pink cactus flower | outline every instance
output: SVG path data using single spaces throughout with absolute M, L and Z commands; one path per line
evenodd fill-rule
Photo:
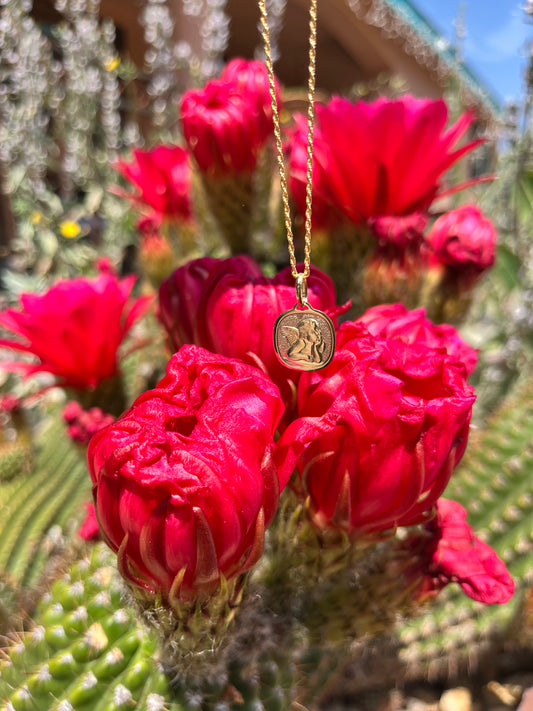
M 308 501 L 308 511 L 318 528 L 337 528 L 350 533 L 363 534 L 389 530 L 401 525 L 410 525 L 424 520 L 443 491 L 465 450 L 474 396 L 473 389 L 465 381 L 464 367 L 448 356 L 442 348 L 433 348 L 423 341 L 414 345 L 396 338 L 373 338 L 362 321 L 341 324 L 338 334 L 338 350 L 332 362 L 325 370 L 302 374 L 298 388 L 298 417 L 290 424 L 276 444 L 275 458 L 282 476 L 287 477 L 296 469 L 295 487 Z
M 219 80 L 210 81 L 202 89 L 189 91 L 184 94 L 181 104 L 181 115 L 184 137 L 201 171 L 213 177 L 219 177 L 240 174 L 250 174 L 255 170 L 259 155 L 268 138 L 273 135 L 271 106 L 266 69 L 262 63 L 235 60 L 229 64 Z
M 355 103 L 336 96 L 326 106 L 317 105 L 317 124 L 314 141 L 313 198 L 319 206 L 318 215 L 327 218 L 329 209 L 332 217 L 336 214 L 358 225 L 378 216 L 403 216 L 426 211 L 442 189 L 442 177 L 452 165 L 482 142 L 478 139 L 456 147 L 475 118 L 470 112 L 465 113 L 449 129 L 445 128 L 448 118 L 447 105 L 441 100 L 418 99 L 408 95 L 396 100 L 382 98 L 370 103 L 359 101 Z M 307 135 L 304 121 L 300 118 L 288 144 L 290 159 L 290 187 L 301 212 L 305 210 L 306 158 L 305 148 Z
M 23 294 L 20 298 L 20 309 L 10 308 L 0 313 L 0 325 L 16 337 L 11 339 L 5 338 L 0 339 L 0 346 L 22 354 L 37 357 L 37 362 L 25 360 L 0 361 L 0 367 L 7 371 L 24 373 L 27 377 L 39 372 L 47 372 L 55 375 L 58 385 L 79 388 L 94 388 L 103 380 L 118 373 L 119 347 L 133 325 L 146 311 L 151 301 L 147 298 L 134 299 L 130 296 L 135 280 L 132 276 L 119 281 L 114 275 L 104 273 L 94 278 L 81 278 L 59 281 L 47 291 L 41 294 Z
M 497 238 L 496 230 L 491 220 L 484 216 L 478 207 L 472 204 L 468 204 L 444 214 L 436 220 L 427 237 L 431 264 L 442 265 L 447 272 L 455 274 L 457 279 L 470 284 L 474 282 L 487 270 L 494 264 Z
M 265 529 L 271 522 L 278 505 L 279 493 L 285 482 L 280 481 L 273 460 L 274 436 L 283 408 L 278 389 L 261 371 L 240 361 L 213 354 L 195 346 L 184 346 L 169 362 L 166 375 L 153 390 L 142 394 L 116 422 L 95 435 L 89 444 L 88 459 L 97 513 L 104 538 L 117 553 L 120 571 L 133 584 L 160 594 L 170 602 L 202 595 L 216 589 L 222 575 L 227 579 L 251 569 L 262 553 Z
M 424 577 L 416 593 L 420 599 L 433 595 L 451 582 L 457 582 L 469 598 L 487 604 L 502 604 L 510 600 L 514 592 L 514 582 L 503 562 L 491 547 L 475 535 L 473 530 L 466 520 L 466 511 L 458 502 L 440 498 L 435 505 L 435 517 L 423 526 L 431 537 L 429 543 L 425 542 L 421 559 L 417 564 L 418 569 L 421 565 Z
M 193 213 L 191 198 L 191 170 L 188 153 L 185 149 L 179 146 L 165 145 L 158 145 L 150 150 L 134 150 L 132 161 L 118 160 L 115 164 L 115 169 L 132 184 L 135 190 L 130 196 L 135 202 L 146 206 L 161 220 L 169 219 L 186 222 L 191 220 Z

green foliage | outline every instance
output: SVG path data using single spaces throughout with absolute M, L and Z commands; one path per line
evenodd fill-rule
M 188 711 L 224 709 L 246 711 L 282 711 L 290 701 L 294 670 L 288 663 L 283 649 L 265 658 L 254 661 L 232 660 L 225 671 L 199 689 L 191 689 L 177 684 L 171 689 L 158 658 L 156 640 L 140 623 L 133 609 L 126 604 L 124 589 L 115 567 L 115 556 L 102 544 L 98 544 L 55 583 L 39 604 L 32 628 L 13 641 L 8 656 L 0 664 L 0 700 L 16 711 L 58 711 L 75 710 L 108 711 L 135 707 L 153 711 Z
M 70 571 L 54 583 L 50 592 L 43 598 L 36 613 L 33 628 L 16 640 L 10 650 L 9 658 L 0 663 L 0 698 L 16 711 L 66 709 L 101 711 L 137 706 L 146 709 L 179 709 L 178 705 L 167 706 L 165 700 L 168 694 L 167 682 L 159 667 L 153 663 L 156 643 L 138 624 L 132 611 L 123 606 L 123 590 L 113 565 L 113 555 L 103 546 L 95 546 L 90 557 L 78 561 Z
M 64 553 L 66 545 L 65 538 L 71 535 L 83 516 L 83 503 L 90 500 L 90 484 L 84 455 L 66 436 L 65 427 L 56 411 L 53 418 L 35 440 L 35 461 L 30 473 L 22 466 L 18 472 L 13 472 L 13 452 L 0 452 L 0 571 L 23 588 L 35 588 L 57 555 Z
M 513 197 L 514 208 L 516 212 L 518 219 L 522 222 L 530 220 L 533 207 L 533 170 L 527 169 L 517 176 L 512 197 Z
M 533 496 L 531 492 L 533 477 L 533 379 L 531 375 L 517 384 L 513 393 L 490 419 L 485 428 L 472 436 L 464 459 L 444 495 L 459 501 L 467 508 L 469 521 L 478 535 L 495 549 L 505 562 L 516 583 L 516 591 L 513 600 L 505 605 L 488 606 L 469 600 L 454 586 L 444 591 L 429 611 L 399 629 L 399 637 L 402 648 L 401 655 L 408 664 L 416 666 L 450 667 L 479 655 L 495 641 L 503 637 L 519 612 L 523 594 L 533 582 Z M 520 642 L 520 637 L 514 634 L 514 642 Z

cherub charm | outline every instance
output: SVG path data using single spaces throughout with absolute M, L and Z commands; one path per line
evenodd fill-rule
M 276 321 L 274 329 L 274 346 L 278 359 L 287 366 L 293 369 L 308 371 L 317 370 L 322 368 L 329 364 L 334 354 L 335 346 L 335 332 L 333 324 L 327 315 L 309 306 L 303 309 L 297 303 L 293 308 L 280 315 Z
M 333 357 L 335 349 L 335 330 L 331 319 L 324 313 L 310 306 L 307 300 L 307 293 L 306 282 L 302 275 L 298 275 L 296 282 L 296 290 L 298 301 L 293 308 L 283 313 L 277 318 L 274 328 L 274 346 L 278 359 L 285 365 L 293 369 L 308 371 L 317 370 L 327 366 Z

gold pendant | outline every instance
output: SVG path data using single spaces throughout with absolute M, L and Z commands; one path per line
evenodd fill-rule
M 331 362 L 335 349 L 335 331 L 332 321 L 326 314 L 307 305 L 303 310 L 297 302 L 293 308 L 283 313 L 277 318 L 274 328 L 274 346 L 278 359 L 285 365 L 293 369 L 305 371 L 311 371 L 323 368 Z
M 303 275 L 299 274 L 296 278 L 296 293 L 298 301 L 293 308 L 281 314 L 275 322 L 273 335 L 275 352 L 279 360 L 285 365 L 293 369 L 305 371 L 314 371 L 325 367 L 331 362 L 335 349 L 335 328 L 330 318 L 322 312 L 310 306 L 307 300 L 307 290 L 306 281 Z

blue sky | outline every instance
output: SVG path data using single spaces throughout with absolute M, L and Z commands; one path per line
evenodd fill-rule
M 447 39 L 454 39 L 454 21 L 462 5 L 465 9 L 465 15 L 467 35 L 464 41 L 464 59 L 473 71 L 501 103 L 509 99 L 519 99 L 523 92 L 523 78 L 528 42 L 533 39 L 533 24 L 525 22 L 526 15 L 522 10 L 526 0 L 412 0 L 412 2 Z

